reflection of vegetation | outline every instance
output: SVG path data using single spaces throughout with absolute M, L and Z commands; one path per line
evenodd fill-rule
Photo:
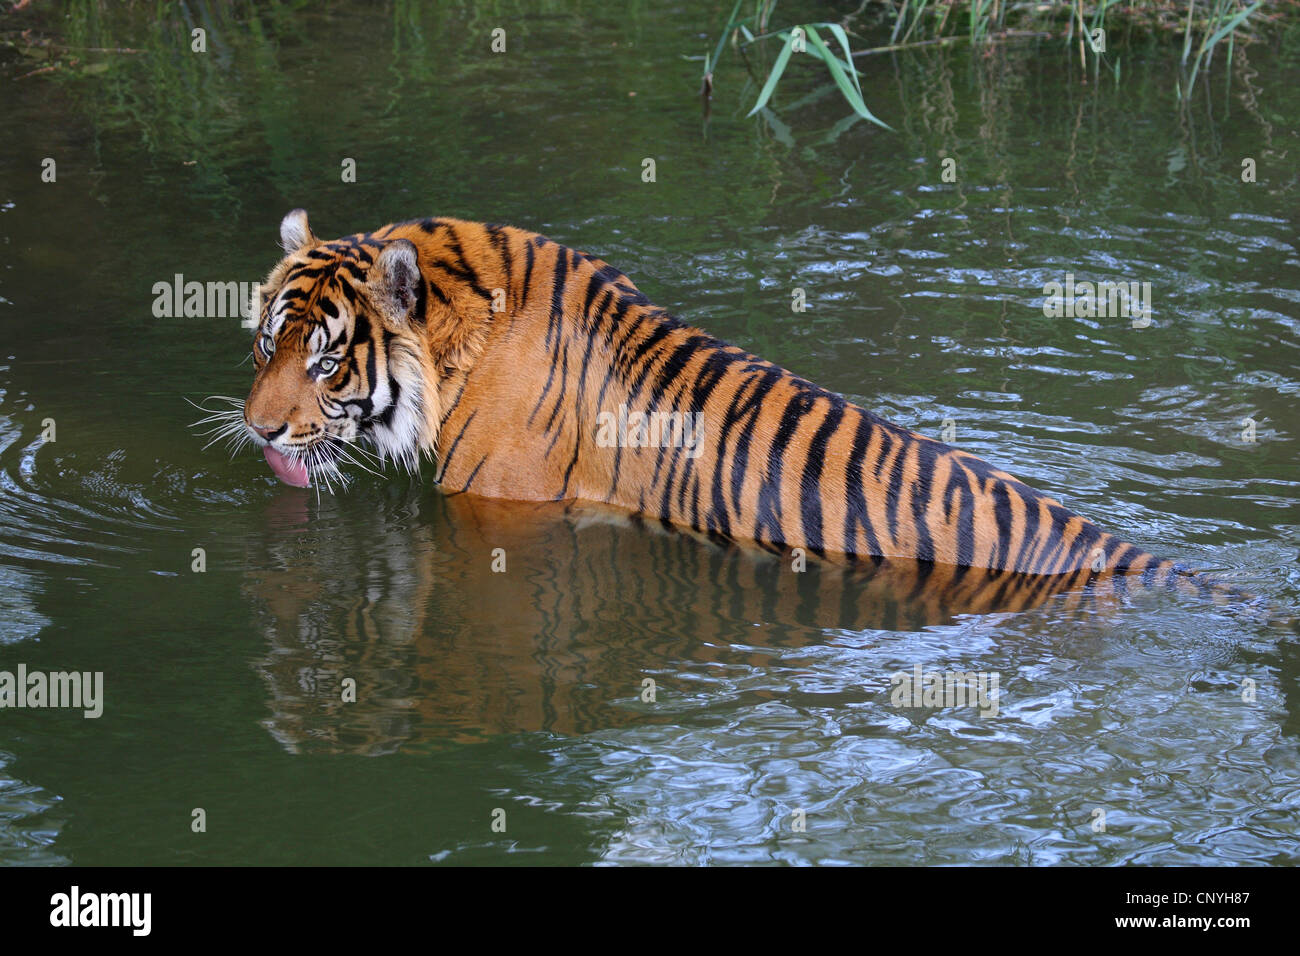
M 1226 36 L 1229 40 L 1228 62 L 1231 63 L 1236 31 L 1262 6 L 1263 0 L 1257 0 L 1245 9 L 1237 9 L 1239 0 L 1210 0 L 1212 12 L 1207 21 L 1203 21 L 1201 28 L 1201 38 L 1188 82 L 1188 93 L 1192 88 L 1203 60 L 1208 63 L 1216 47 Z M 1188 12 L 1182 61 L 1186 65 L 1192 46 L 1192 17 L 1195 6 L 1194 0 L 1189 0 Z
M 237 190 L 229 174 L 241 142 L 252 136 L 265 139 L 273 155 L 277 152 L 274 131 L 284 130 L 285 114 L 247 116 L 231 94 L 240 87 L 257 91 L 257 110 L 285 111 L 293 106 L 274 63 L 278 44 L 295 35 L 298 14 L 307 0 L 166 5 L 101 3 L 96 0 L 69 0 L 59 8 L 60 17 L 44 17 L 22 36 L 46 49 L 53 76 L 86 115 L 93 118 L 98 138 L 119 134 L 138 138 L 153 156 L 195 167 L 195 192 L 236 199 Z M 193 30 L 202 29 L 206 55 L 193 55 Z M 48 8 L 37 8 L 36 15 L 49 14 Z
M 10 71 L 13 82 L 55 84 L 71 106 L 93 126 L 96 153 L 102 155 L 106 138 L 123 136 L 139 142 L 158 166 L 192 166 L 194 194 L 221 199 L 227 210 L 240 208 L 243 170 L 252 156 L 272 170 L 272 181 L 288 196 L 302 187 L 304 154 L 323 141 L 343 116 L 366 115 L 373 131 L 392 123 L 398 105 L 464 79 L 468 63 L 478 70 L 477 83 L 497 81 L 508 91 L 508 66 L 453 38 L 464 33 L 464 6 L 399 0 L 385 7 L 305 0 L 195 0 L 179 4 L 150 0 L 39 0 L 21 11 L 0 17 L 0 53 L 6 46 L 21 57 Z M 561 0 L 544 0 L 541 4 L 502 0 L 473 8 L 472 16 L 510 24 L 513 42 L 520 45 L 531 29 L 530 17 L 568 15 Z M 354 47 L 332 52 L 325 68 L 304 68 L 300 57 L 337 33 L 337 23 L 343 17 L 354 18 Z M 306 84 L 285 77 L 305 73 L 313 78 Z M 356 137 L 352 149 L 365 150 L 367 137 Z M 195 47 L 197 30 L 202 30 L 202 56 Z
M 0 16 L 0 40 L 18 52 L 4 66 L 23 85 L 58 88 L 48 105 L 65 129 L 85 130 L 99 160 L 135 142 L 147 158 L 143 178 L 159 183 L 183 164 L 189 195 L 211 200 L 214 216 L 319 198 L 348 222 L 411 214 L 411 207 L 474 217 L 492 214 L 481 188 L 462 175 L 468 150 L 501 181 L 536 174 L 539 157 L 552 190 L 586 189 L 591 176 L 633 167 L 652 146 L 635 148 L 609 134 L 608 117 L 646 103 L 656 109 L 632 109 L 641 143 L 677 143 L 681 117 L 662 104 L 681 101 L 688 79 L 667 70 L 641 77 L 637 71 L 671 58 L 677 43 L 668 30 L 651 30 L 658 14 L 635 1 L 602 16 L 568 0 L 494 0 L 489 3 L 398 1 L 377 8 L 351 2 L 205 0 L 160 4 L 153 0 L 36 2 L 23 13 Z M 866 5 L 837 23 L 804 22 L 805 54 L 794 53 L 795 32 L 771 27 L 775 0 L 732 0 L 728 30 L 712 44 L 705 63 L 710 81 L 736 96 L 736 119 L 756 109 L 765 122 L 744 128 L 760 145 L 739 161 L 701 144 L 698 159 L 725 188 L 710 194 L 712 215 L 752 201 L 755 209 L 815 197 L 837 202 L 850 189 L 850 178 L 824 177 L 815 160 L 862 138 L 871 98 L 890 97 L 889 119 L 907 155 L 981 164 L 986 181 L 1009 184 L 1017 173 L 1008 154 L 1021 131 L 1015 114 L 1048 96 L 1067 103 L 1072 127 L 1055 131 L 1070 197 L 1100 187 L 1086 168 L 1127 133 L 1097 128 L 1106 114 L 1155 116 L 1169 112 L 1168 65 L 1177 63 L 1178 49 L 1126 60 L 1122 83 L 1064 83 L 1054 60 L 1002 43 L 1024 12 L 999 0 L 980 0 L 974 12 L 986 19 L 978 55 L 937 40 L 971 27 L 964 1 Z M 1199 0 L 1189 20 L 1185 0 L 1121 7 L 1113 0 L 1082 5 L 1084 25 L 1104 24 L 1114 51 L 1159 27 L 1186 49 L 1185 66 L 1204 85 L 1207 60 L 1233 50 L 1234 34 L 1208 28 L 1228 15 L 1228 0 Z M 1168 157 L 1169 182 L 1225 173 L 1216 127 L 1224 112 L 1217 100 L 1175 117 L 1184 134 L 1176 154 Z M 1260 160 L 1274 160 L 1286 119 L 1265 101 L 1242 45 L 1236 45 L 1223 105 L 1240 101 L 1260 133 Z M 633 175 L 619 199 L 654 223 L 663 203 L 694 209 L 701 199 L 686 176 L 665 177 L 651 192 Z M 1143 178 L 1146 154 L 1121 143 L 1106 167 L 1135 164 L 1113 175 Z M 1292 20 L 1273 35 L 1284 64 L 1295 62 L 1300 30 Z M 487 55 L 487 35 L 498 22 L 509 26 L 511 57 Z M 354 187 L 337 190 L 341 157 L 357 157 L 366 174 Z M 1235 0 L 1245 29 L 1272 8 Z M 599 71 L 613 89 L 605 98 L 573 71 Z M 190 53 L 191 30 L 205 30 L 208 55 Z M 545 196 L 527 202 L 527 215 L 544 220 Z M 1078 17 L 1050 21 L 1076 40 Z M 916 164 L 917 184 L 933 181 L 933 165 Z M 865 48 L 857 38 L 872 32 L 884 41 L 890 46 Z M 968 180 L 964 175 L 952 190 L 965 203 Z M 897 13 L 896 20 L 867 22 L 868 15 Z M 815 63 L 812 79 L 798 68 L 810 56 Z M 1287 189 L 1286 181 L 1274 177 L 1266 190 Z M 903 53 L 861 59 L 880 48 Z
M 895 19 L 890 44 L 905 44 L 909 41 L 963 36 L 975 42 L 987 42 L 1016 29 L 1061 31 L 1068 45 L 1099 28 L 1130 41 L 1137 38 L 1166 36 L 1180 38 L 1195 36 L 1207 40 L 1225 27 L 1229 27 L 1215 44 L 1250 21 L 1252 27 L 1263 1 L 1248 4 L 1242 0 L 1088 0 L 1043 0 L 1033 4 L 1013 3 L 1000 0 L 880 0 Z M 1282 5 L 1274 0 L 1270 5 L 1276 8 Z
M 1094 0 L 1046 0 L 1040 3 L 1016 4 L 1001 0 L 880 0 L 894 21 L 889 44 L 851 52 L 846 28 L 864 6 L 838 23 L 805 23 L 784 29 L 769 30 L 777 0 L 752 0 L 750 12 L 741 13 L 748 0 L 737 0 L 712 52 L 704 58 L 703 94 L 711 96 L 714 74 L 729 39 L 740 53 L 776 38 L 782 43 L 750 114 L 764 111 L 794 52 L 807 52 L 825 64 L 839 90 L 855 114 L 885 127 L 867 108 L 852 58 L 921 46 L 946 45 L 961 41 L 985 48 L 996 41 L 1061 36 L 1068 51 L 1076 44 L 1080 63 L 1086 70 L 1090 53 L 1094 72 L 1104 63 L 1118 82 L 1121 74 L 1119 57 L 1107 52 L 1138 38 L 1181 37 L 1183 74 L 1175 80 L 1178 98 L 1189 99 L 1198 75 L 1212 62 L 1216 49 L 1227 42 L 1226 60 L 1230 66 L 1239 35 L 1248 37 L 1260 21 L 1280 19 L 1281 13 L 1263 14 L 1266 2 L 1277 8 L 1278 0 L 1159 0 Z M 820 39 L 818 27 L 833 34 L 839 53 Z M 764 115 L 772 123 L 771 112 Z

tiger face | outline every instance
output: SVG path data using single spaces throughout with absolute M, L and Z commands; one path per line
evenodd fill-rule
M 329 483 L 343 461 L 365 466 L 359 442 L 370 445 L 382 460 L 391 458 L 414 468 L 421 443 L 423 379 L 418 323 L 423 288 L 416 247 L 407 239 L 379 239 L 365 234 L 322 243 L 311 233 L 304 210 L 291 211 L 281 223 L 281 244 L 287 254 L 261 287 L 263 306 L 252 349 L 257 373 L 243 410 L 243 423 L 252 441 L 260 446 L 275 475 L 288 484 L 307 488 L 315 476 Z

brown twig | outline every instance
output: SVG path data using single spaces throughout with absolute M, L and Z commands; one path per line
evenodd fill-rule
M 68 51 L 103 53 L 142 54 L 148 51 L 132 48 L 112 48 L 90 47 L 75 47 L 57 44 L 53 45 L 58 49 Z
M 62 64 L 54 64 L 52 65 L 46 66 L 15 77 L 15 80 L 19 80 L 37 75 L 56 71 L 60 66 Z
M 970 40 L 969 36 L 961 34 L 921 41 L 877 47 L 854 52 L 852 56 L 856 57 L 935 45 L 947 45 Z M 1050 38 L 1054 34 L 1044 31 L 1005 31 L 999 34 L 991 33 L 984 36 L 987 41 L 1002 41 L 1038 38 Z

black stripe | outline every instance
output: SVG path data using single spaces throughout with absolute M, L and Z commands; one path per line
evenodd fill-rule
M 1060 571 L 1064 572 L 1088 567 L 1086 564 L 1077 564 L 1079 551 L 1088 551 L 1100 538 L 1100 533 L 1093 525 L 1085 523 L 1080 529 L 1068 551 L 1061 562 Z
M 991 493 L 994 509 L 994 517 L 997 533 L 997 542 L 990 563 L 992 568 L 997 568 L 1001 565 L 1006 564 L 1009 550 L 1012 519 L 1009 492 L 1004 482 L 996 480 Z
M 846 500 L 845 525 L 845 552 L 855 558 L 859 555 L 856 546 L 856 528 L 862 527 L 869 555 L 878 567 L 882 558 L 880 546 L 870 519 L 865 499 L 862 469 L 862 464 L 874 430 L 869 420 L 862 415 L 858 420 L 852 447 L 845 470 Z
M 658 407 L 661 403 L 665 392 L 682 372 L 695 354 L 706 344 L 712 341 L 701 335 L 692 335 L 674 349 L 660 366 L 648 400 L 652 406 Z
M 900 503 L 904 468 L 912 442 L 906 435 L 898 434 L 897 437 L 900 447 L 891 467 L 886 487 L 886 519 L 889 534 L 892 542 L 897 542 L 898 511 Z M 885 452 L 883 448 L 881 458 L 877 463 L 877 478 L 885 458 Z M 890 434 L 886 433 L 884 437 L 888 438 Z
M 566 342 L 563 349 L 559 389 L 556 398 L 554 407 L 544 427 L 544 431 L 549 432 L 554 424 L 559 413 L 566 394 L 568 381 L 568 343 Z M 557 430 L 557 438 L 559 433 Z
M 1057 555 L 1064 549 L 1065 543 L 1064 530 L 1073 514 L 1060 505 L 1049 505 L 1048 509 L 1052 524 L 1049 540 L 1052 545 L 1051 550 L 1044 553 L 1037 563 L 1037 567 L 1040 572 L 1046 574 L 1054 573 Z
M 743 408 L 737 415 L 747 419 L 737 441 L 730 477 L 733 510 L 739 514 L 743 482 L 748 470 L 749 449 L 753 438 L 753 427 L 761 413 L 761 407 L 763 399 L 780 375 L 779 371 L 772 366 L 760 370 L 760 377 L 754 380 L 755 388 L 744 401 Z M 733 407 L 728 414 L 728 428 L 735 406 L 733 402 Z
M 769 530 L 773 545 L 781 546 L 785 544 L 781 523 L 781 510 L 780 488 L 783 472 L 785 451 L 803 417 L 807 415 L 813 406 L 814 397 L 805 391 L 797 390 L 787 403 L 775 436 L 769 447 L 766 465 L 758 494 L 758 513 L 756 518 L 754 538 L 761 541 L 763 530 Z
M 927 513 L 932 493 L 935 451 L 939 447 L 930 441 L 916 442 L 918 478 L 913 482 L 912 493 L 912 512 L 917 538 L 915 559 L 922 562 L 934 562 L 934 549 L 928 522 Z
M 581 314 L 578 318 L 582 321 L 588 332 L 592 331 L 590 324 L 593 303 L 599 293 L 605 286 L 598 273 L 593 273 L 589 278 Z
M 1032 554 L 1030 550 L 1036 550 L 1038 543 L 1036 539 L 1039 522 L 1039 504 L 1037 500 L 1021 495 L 1025 513 L 1025 527 L 1020 548 L 1011 563 L 1015 569 L 1028 570 Z M 1033 542 L 1033 549 L 1029 547 Z
M 952 497 L 955 493 L 959 497 L 956 527 L 957 553 L 957 563 L 963 567 L 970 567 L 975 561 L 974 496 L 969 483 L 972 477 L 959 460 L 954 455 L 948 483 L 944 493 L 946 514 L 951 514 Z
M 468 477 L 461 491 L 465 492 L 469 491 L 474 479 L 485 462 L 486 460 L 486 454 L 476 465 Z
M 492 224 L 486 227 L 491 237 L 493 243 L 502 259 L 502 270 L 505 276 L 505 288 L 509 288 L 512 282 L 513 256 L 509 247 L 509 236 L 501 226 Z
M 531 277 L 535 259 L 534 244 L 530 242 L 525 244 L 525 271 L 523 280 L 521 297 L 520 302 L 520 308 L 525 307 L 528 299 Z
M 463 436 L 477 414 L 478 409 L 475 409 L 469 416 L 460 430 L 457 435 L 443 460 L 442 465 L 435 480 L 440 483 Z
M 417 273 L 423 279 L 415 284 L 416 292 L 416 298 L 411 318 L 414 324 L 422 326 L 426 323 L 428 302 L 428 290 L 431 286 L 420 271 L 417 259 Z
M 843 404 L 833 404 L 812 438 L 807 452 L 801 484 L 801 514 L 804 536 L 810 550 L 822 558 L 825 554 L 823 539 L 823 519 L 821 501 L 821 477 L 829 440 L 838 428 L 844 416 Z

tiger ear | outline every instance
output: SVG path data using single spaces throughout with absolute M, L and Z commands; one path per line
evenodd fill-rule
M 369 272 L 368 279 L 375 297 L 390 319 L 396 322 L 404 322 L 412 318 L 412 312 L 420 297 L 423 281 L 419 268 L 417 247 L 410 241 L 403 238 L 388 241 L 378 255 Z
M 308 224 L 307 212 L 303 209 L 297 208 L 289 212 L 282 220 L 280 227 L 280 239 L 282 247 L 287 254 L 292 254 L 307 246 L 316 244 L 318 240 L 312 233 Z

